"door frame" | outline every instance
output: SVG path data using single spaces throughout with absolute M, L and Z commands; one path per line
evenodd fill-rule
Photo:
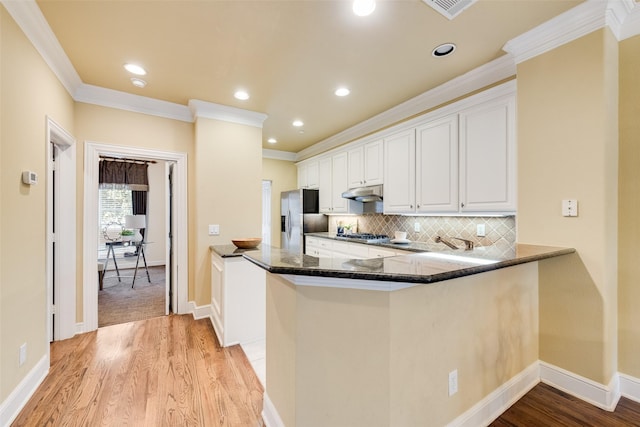
M 162 160 L 175 163 L 174 170 L 174 190 L 175 220 L 176 224 L 175 233 L 175 264 L 173 268 L 176 273 L 176 280 L 172 291 L 177 297 L 177 306 L 173 307 L 175 314 L 185 314 L 189 312 L 188 301 L 188 229 L 187 206 L 187 153 L 181 152 L 172 152 L 126 146 L 112 145 L 87 141 L 85 145 L 84 174 L 84 212 L 83 245 L 84 249 L 83 270 L 83 328 L 85 332 L 98 329 L 98 278 L 97 274 L 98 218 L 99 158 L 102 155 L 109 156 L 126 156 Z
M 46 190 L 47 208 L 46 241 L 47 320 L 48 341 L 68 339 L 76 334 L 76 289 L 77 285 L 76 231 L 76 141 L 74 137 L 47 115 L 46 122 L 47 186 Z M 52 171 L 52 143 L 58 148 L 58 156 L 56 160 L 56 179 L 55 186 L 50 178 Z M 55 238 L 56 253 L 65 255 L 55 257 L 51 249 Z M 57 205 L 56 232 L 54 237 L 54 211 Z M 55 317 L 54 312 L 54 291 L 55 293 Z M 56 202 L 54 207 L 54 190 Z

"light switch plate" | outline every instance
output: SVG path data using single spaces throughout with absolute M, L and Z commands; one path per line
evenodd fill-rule
M 578 200 L 576 199 L 564 199 L 566 200 L 562 200 L 562 215 L 565 217 L 577 217 L 578 215 Z
M 208 234 L 211 236 L 220 234 L 220 226 L 217 224 L 210 224 Z

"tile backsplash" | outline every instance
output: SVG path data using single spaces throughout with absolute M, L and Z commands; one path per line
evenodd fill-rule
M 393 237 L 394 231 L 405 231 L 409 240 L 417 242 L 433 243 L 436 236 L 446 238 L 457 237 L 472 240 L 478 246 L 492 246 L 506 250 L 513 247 L 516 241 L 516 233 L 515 216 L 499 217 L 439 217 L 387 215 L 377 214 L 367 214 L 355 216 L 329 216 L 329 233 L 337 233 L 337 223 L 350 224 L 358 227 L 354 230 L 361 233 L 385 234 Z M 476 237 L 476 228 L 477 224 L 484 224 L 486 237 Z M 417 222 L 420 226 L 420 231 L 416 232 L 414 227 Z

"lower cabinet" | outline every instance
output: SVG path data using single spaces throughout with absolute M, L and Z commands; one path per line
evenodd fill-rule
M 358 243 L 353 243 L 309 236 L 306 239 L 306 254 L 316 257 L 323 258 L 337 258 L 360 259 L 365 259 L 381 257 L 388 257 L 413 253 L 414 252 Z
M 225 347 L 237 344 L 241 344 L 265 339 L 266 272 L 242 257 L 222 257 L 215 253 L 211 253 L 211 296 L 212 320 L 214 329 L 221 346 Z

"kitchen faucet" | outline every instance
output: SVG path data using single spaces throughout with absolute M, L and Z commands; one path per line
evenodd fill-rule
M 442 243 L 449 247 L 450 248 L 455 250 L 458 249 L 454 244 L 443 239 L 439 236 L 436 236 L 435 241 L 437 243 Z
M 452 243 L 444 239 L 439 236 L 436 236 L 435 241 L 437 243 L 442 243 L 452 249 L 458 249 L 458 247 Z M 465 243 L 465 250 L 472 250 L 474 247 L 474 242 L 470 240 L 461 238 L 453 237 L 451 238 L 462 241 Z

